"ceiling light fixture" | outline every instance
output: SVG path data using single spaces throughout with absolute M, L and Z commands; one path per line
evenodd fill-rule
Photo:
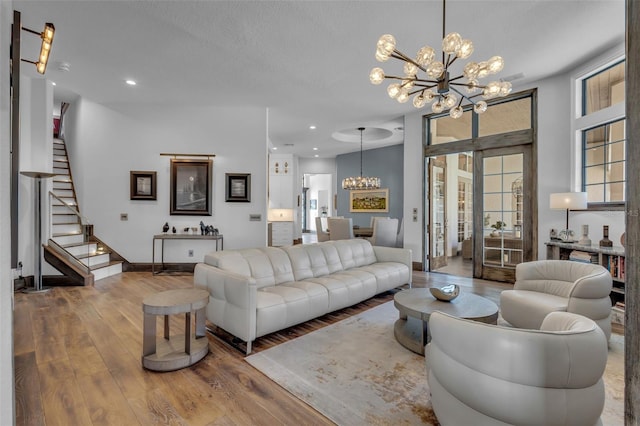
M 376 177 L 363 177 L 362 173 L 363 153 L 363 132 L 365 129 L 364 127 L 360 127 L 356 130 L 360 130 L 360 176 L 354 177 L 350 177 L 343 179 L 342 184 L 342 188 L 346 190 L 378 189 L 380 188 L 380 178 Z
M 27 32 L 37 35 L 42 39 L 40 52 L 38 61 L 34 61 L 23 59 L 21 60 L 25 62 L 35 64 L 37 72 L 41 74 L 45 73 L 50 53 L 55 32 L 55 26 L 51 23 L 45 23 L 44 29 L 42 32 L 38 32 L 25 27 L 20 28 Z
M 393 35 L 388 34 L 381 36 L 377 43 L 376 59 L 381 62 L 385 62 L 391 57 L 404 61 L 404 77 L 386 75 L 380 67 L 373 68 L 369 76 L 372 84 L 379 85 L 386 79 L 393 79 L 401 81 L 388 86 L 387 92 L 390 97 L 401 103 L 406 102 L 414 94 L 413 105 L 418 109 L 433 101 L 432 108 L 433 113 L 441 113 L 449 108 L 449 115 L 456 120 L 464 114 L 462 104 L 465 99 L 473 105 L 473 109 L 478 115 L 486 111 L 487 105 L 485 100 L 508 95 L 512 89 L 511 83 L 504 81 L 493 81 L 485 85 L 479 85 L 479 79 L 500 72 L 504 66 L 504 60 L 499 56 L 494 56 L 487 61 L 466 63 L 460 75 L 451 78 L 450 73 L 452 64 L 458 59 L 467 59 L 474 51 L 472 40 L 463 39 L 456 31 L 445 35 L 446 0 L 443 0 L 442 15 L 442 61 L 436 61 L 436 51 L 431 46 L 424 46 L 419 50 L 415 60 L 396 49 L 396 41 Z M 426 78 L 418 78 L 418 71 L 426 73 Z M 480 95 L 484 100 L 472 100 Z M 465 89 L 466 94 L 457 88 Z M 475 94 L 479 89 L 483 91 Z M 465 82 L 460 80 L 466 78 Z
M 314 130 L 316 129 L 316 126 L 315 125 L 311 125 L 310 124 L 309 129 Z
M 136 81 L 132 80 L 128 79 L 130 80 L 125 80 L 125 83 L 129 85 L 134 86 L 137 84 Z

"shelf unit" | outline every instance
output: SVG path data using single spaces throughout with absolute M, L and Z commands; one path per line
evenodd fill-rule
M 596 263 L 602 265 L 611 273 L 613 281 L 613 286 L 611 294 L 612 306 L 619 302 L 624 303 L 625 285 L 625 250 L 623 246 L 604 247 L 589 245 L 583 245 L 575 243 L 566 243 L 558 241 L 546 242 L 547 250 L 547 259 L 552 259 L 582 261 L 576 259 L 576 254 L 585 253 L 590 254 L 591 263 Z M 572 252 L 577 252 L 572 256 Z

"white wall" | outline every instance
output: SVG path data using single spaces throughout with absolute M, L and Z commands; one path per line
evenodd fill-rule
M 52 118 L 53 110 L 53 84 L 45 78 L 32 79 L 22 74 L 20 82 L 20 171 L 52 172 L 53 140 L 52 134 L 53 130 Z M 34 274 L 35 266 L 35 251 L 33 243 L 37 224 L 34 209 L 36 187 L 36 180 L 21 174 L 19 178 L 19 190 L 18 259 L 23 265 L 23 275 L 28 276 Z M 48 193 L 52 186 L 52 179 L 43 179 L 41 185 L 41 213 L 42 241 L 46 242 L 48 238 Z M 52 268 L 46 268 L 43 261 L 43 274 L 59 273 Z
M 9 65 L 11 33 L 11 25 L 13 12 L 12 1 L 8 0 L 0 2 L 0 179 L 3 183 L 0 187 L 0 343 L 0 424 L 7 425 L 15 424 L 13 341 L 13 277 L 11 267 L 10 204 L 10 149 L 11 143 L 10 120 L 10 104 Z
M 81 213 L 90 219 L 96 235 L 131 262 L 150 263 L 152 254 L 152 235 L 162 233 L 162 226 L 166 222 L 180 230 L 186 227 L 197 226 L 201 220 L 218 228 L 224 236 L 224 248 L 266 246 L 267 164 L 266 109 L 262 108 L 213 108 L 201 107 L 151 108 L 124 114 L 87 100 L 80 100 L 70 106 L 66 121 L 66 141 Z M 213 216 L 170 216 L 169 211 L 170 158 L 159 153 L 215 154 L 213 161 Z M 165 262 L 201 262 L 205 253 L 212 250 L 212 243 L 205 241 L 173 241 L 165 246 Z M 129 200 L 130 170 L 157 171 L 157 201 Z M 251 173 L 251 203 L 225 203 L 225 173 Z M 249 221 L 249 214 L 262 214 L 262 221 Z M 120 221 L 120 213 L 128 213 L 128 221 Z M 194 249 L 194 257 L 186 257 L 189 249 Z
M 422 115 L 425 111 L 421 110 L 404 117 L 404 194 L 403 209 L 404 215 L 403 219 L 404 225 L 404 247 L 412 250 L 412 261 L 417 262 L 423 262 L 424 225 L 423 221 L 424 215 L 424 180 L 423 169 L 424 161 L 422 145 Z M 416 221 L 414 221 L 413 209 L 417 209 Z

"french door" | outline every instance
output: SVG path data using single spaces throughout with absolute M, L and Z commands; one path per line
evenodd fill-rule
M 474 206 L 479 207 L 474 212 L 474 233 L 476 237 L 474 241 L 474 276 L 484 279 L 513 282 L 515 278 L 515 268 L 517 264 L 533 259 L 534 227 L 537 221 L 533 212 L 532 202 L 535 184 L 531 167 L 531 144 L 504 148 L 489 149 L 476 152 L 474 159 Z

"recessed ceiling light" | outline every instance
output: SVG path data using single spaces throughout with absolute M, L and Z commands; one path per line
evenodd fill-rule
M 129 85 L 134 86 L 137 84 L 136 81 L 128 79 L 129 80 L 124 81 Z
M 56 86 L 56 83 L 54 82 L 51 83 L 53 84 L 51 85 Z
M 317 147 L 313 147 L 313 150 L 316 151 L 319 149 Z
M 277 150 L 279 148 L 277 147 L 273 147 L 273 150 Z
M 320 156 L 317 154 L 314 155 L 315 159 L 316 158 Z
M 310 124 L 309 129 L 314 130 L 316 129 L 316 126 L 315 125 L 311 125 Z

